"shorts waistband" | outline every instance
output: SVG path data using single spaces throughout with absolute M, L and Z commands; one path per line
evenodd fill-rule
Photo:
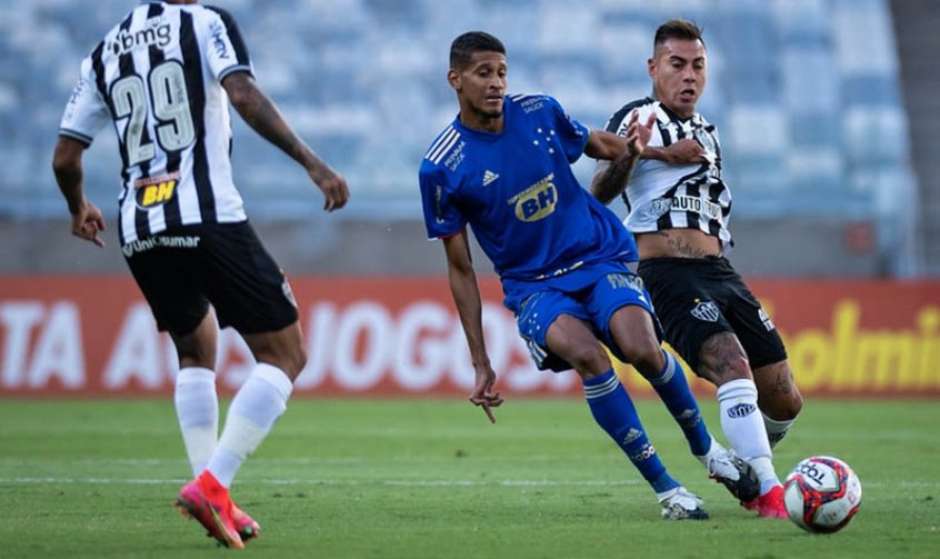
M 729 262 L 725 256 L 719 255 L 708 255 L 702 258 L 672 257 L 657 257 L 644 259 L 640 260 L 639 265 L 640 268 L 651 265 L 664 264 L 683 264 L 698 265 L 705 264 L 709 265 L 714 264 L 728 264 Z

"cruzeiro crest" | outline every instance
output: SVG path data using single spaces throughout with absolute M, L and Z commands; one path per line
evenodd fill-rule
M 692 316 L 699 320 L 709 322 L 717 322 L 720 317 L 720 312 L 716 304 L 712 301 L 703 301 L 696 299 L 696 304 L 691 311 Z

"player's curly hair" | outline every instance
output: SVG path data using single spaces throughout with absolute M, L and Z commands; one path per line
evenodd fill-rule
M 491 52 L 496 52 L 506 55 L 506 50 L 502 42 L 494 36 L 488 33 L 481 31 L 471 31 L 462 34 L 453 40 L 450 50 L 450 67 L 454 69 L 464 68 L 470 61 L 473 53 L 482 51 Z
M 695 23 L 691 21 L 682 19 L 672 19 L 660 25 L 656 31 L 654 38 L 654 49 L 662 44 L 669 39 L 673 39 L 688 40 L 692 41 L 697 40 L 701 41 L 704 47 L 706 43 L 702 37 L 702 29 Z

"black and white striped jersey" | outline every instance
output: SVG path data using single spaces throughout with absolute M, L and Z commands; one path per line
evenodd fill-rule
M 228 98 L 220 82 L 232 72 L 253 72 L 247 50 L 232 16 L 220 9 L 195 5 L 176 5 L 154 2 L 135 7 L 120 24 L 111 29 L 81 65 L 80 77 L 63 114 L 59 133 L 89 145 L 98 131 L 108 122 L 113 122 L 122 158 L 122 188 L 119 200 L 119 234 L 122 246 L 175 226 L 205 223 L 232 223 L 246 220 L 242 200 L 233 182 L 230 159 L 231 135 Z
M 717 130 L 698 113 L 687 119 L 682 119 L 659 102 L 649 97 L 627 104 L 613 115 L 605 127 L 609 131 L 625 137 L 631 111 L 637 109 L 640 123 L 645 122 L 654 111 L 658 120 L 649 143 L 650 147 L 666 147 L 684 138 L 694 138 L 704 149 L 707 161 L 701 164 L 671 165 L 658 160 L 642 159 L 637 163 L 623 196 L 629 213 L 623 224 L 633 233 L 639 233 L 688 228 L 698 229 L 720 239 L 724 252 L 731 248 L 732 242 L 728 224 L 732 204 L 731 193 L 721 177 L 721 150 Z M 597 170 L 605 169 L 609 162 L 600 161 Z

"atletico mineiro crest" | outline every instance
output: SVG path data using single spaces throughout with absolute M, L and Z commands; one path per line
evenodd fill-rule
M 691 311 L 692 316 L 702 321 L 711 322 L 717 322 L 720 316 L 720 312 L 716 304 L 712 301 L 702 301 L 698 299 L 694 299 L 696 304 Z

